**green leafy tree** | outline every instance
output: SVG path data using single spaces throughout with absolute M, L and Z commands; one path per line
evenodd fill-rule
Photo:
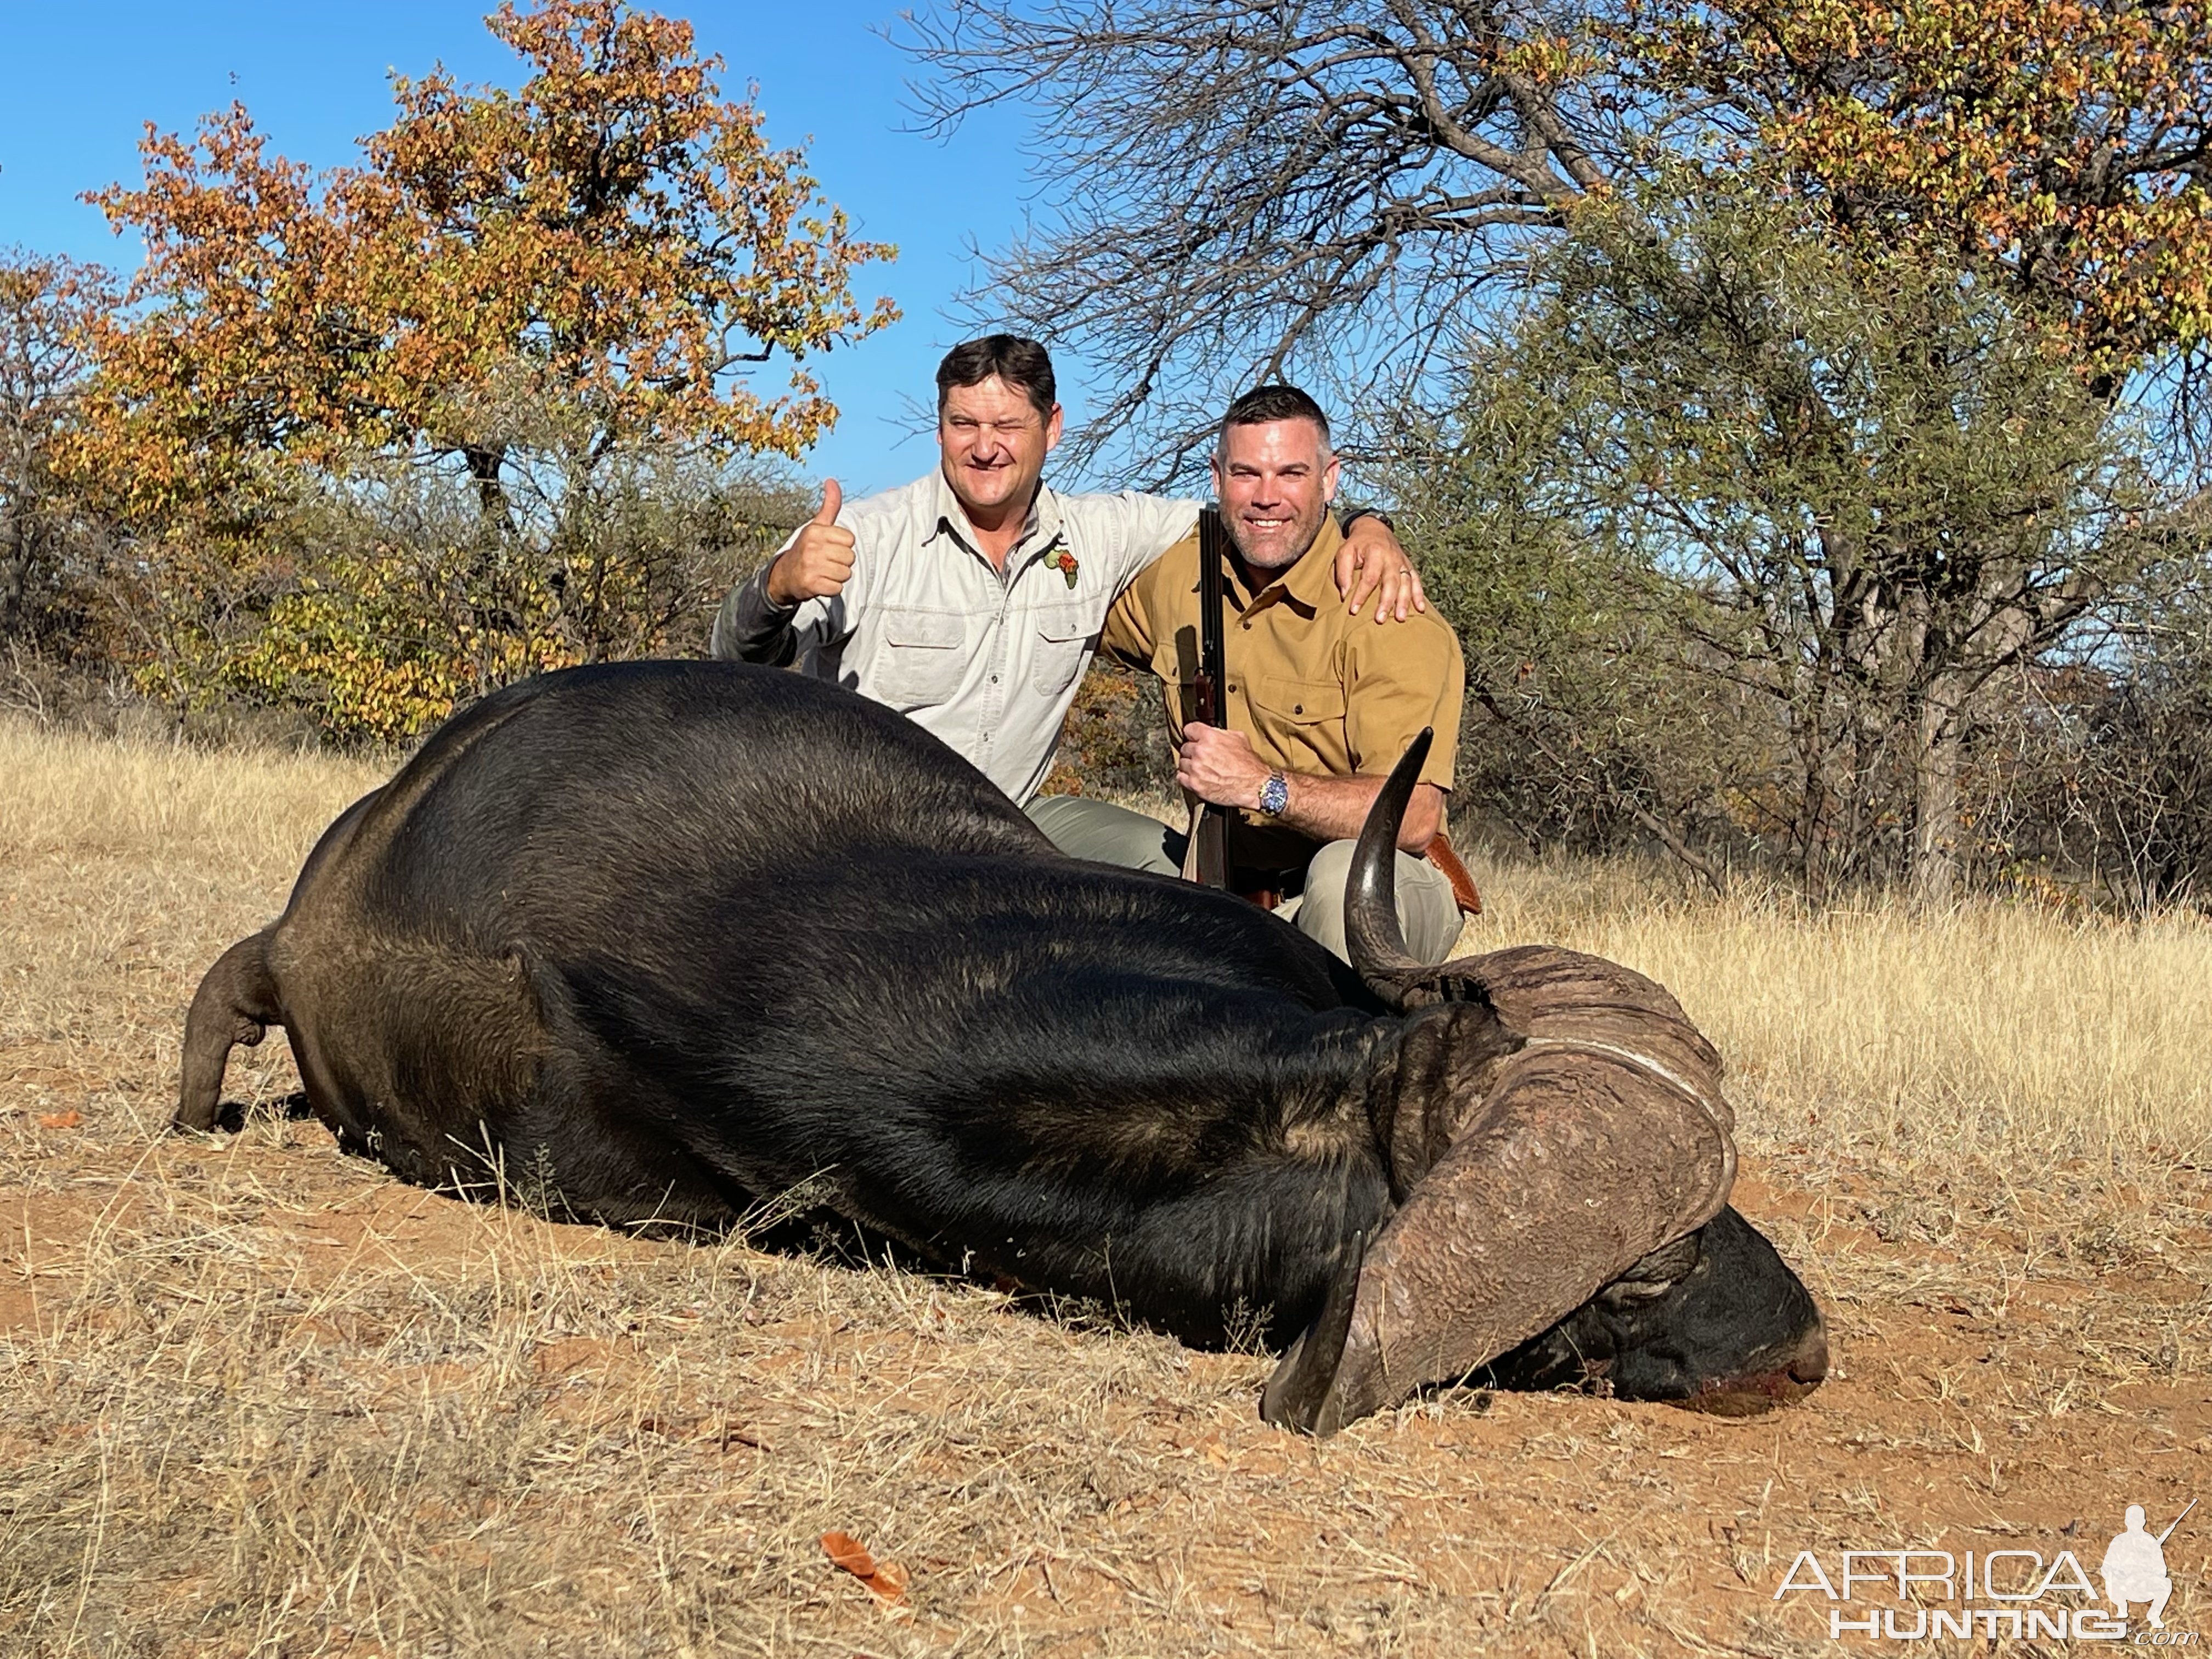
M 68 630 L 70 612 L 82 607 L 82 588 L 106 541 L 105 530 L 64 475 L 61 459 L 75 426 L 91 367 L 89 328 L 115 304 L 112 284 L 104 270 L 68 260 L 17 251 L 0 254 L 0 641 L 40 645 Z
M 1476 350 L 1443 454 L 1404 483 L 1440 526 L 1435 562 L 1451 568 L 1484 680 L 1475 696 L 1509 708 L 1532 688 L 1499 684 L 1504 661 L 1481 635 L 1561 646 L 1528 658 L 1552 678 L 1552 696 L 1590 702 L 1574 729 L 1602 732 L 1608 714 L 1632 752 L 1672 757 L 1675 819 L 1694 805 L 1759 846 L 1785 849 L 1812 884 L 1905 872 L 1923 898 L 1946 897 L 1958 871 L 1960 775 L 1978 696 L 2000 670 L 2037 660 L 2142 553 L 2141 522 L 2157 503 L 2106 405 L 2075 373 L 2065 343 L 1993 285 L 1915 256 L 1837 247 L 1793 207 L 1744 190 L 1683 184 L 1629 204 L 1591 204 L 1543 266 L 1541 298 L 1522 323 Z M 1485 570 L 1486 548 L 1521 550 L 1524 569 Z M 1613 695 L 1594 697 L 1589 665 L 1613 658 Z

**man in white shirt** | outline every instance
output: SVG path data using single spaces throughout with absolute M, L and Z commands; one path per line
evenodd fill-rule
M 714 655 L 798 667 L 899 709 L 969 760 L 1018 803 L 1028 804 L 1049 771 L 1061 723 L 1097 647 L 1107 609 L 1141 570 L 1192 530 L 1199 503 L 1133 494 L 1061 494 L 1042 485 L 1044 460 L 1062 434 L 1050 357 L 1036 342 L 995 334 L 955 348 L 938 368 L 940 466 L 922 480 L 847 505 L 832 480 L 816 518 L 796 532 L 772 562 L 726 599 L 712 631 Z M 1336 586 L 1356 614 L 1372 595 L 1376 622 L 1425 607 L 1419 581 L 1386 522 L 1359 518 L 1336 562 Z

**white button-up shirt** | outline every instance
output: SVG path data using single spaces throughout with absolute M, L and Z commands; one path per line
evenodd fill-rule
M 913 483 L 844 505 L 836 520 L 855 535 L 854 571 L 840 593 L 785 610 L 768 601 L 764 568 L 726 599 L 714 628 L 714 654 L 789 665 L 897 708 L 966 757 L 1018 803 L 1030 799 L 1049 771 L 1063 719 L 1097 647 L 1107 609 L 1136 574 L 1192 531 L 1200 503 L 1128 493 L 1066 495 L 1042 488 L 1002 573 L 981 551 L 963 507 L 939 470 Z

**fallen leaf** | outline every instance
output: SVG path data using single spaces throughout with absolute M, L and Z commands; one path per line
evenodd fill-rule
M 79 1127 L 83 1121 L 82 1113 L 74 1109 L 58 1113 L 40 1115 L 37 1121 L 40 1127 L 51 1129 L 66 1129 Z
M 820 1543 L 834 1565 L 858 1577 L 865 1577 L 873 1575 L 875 1568 L 872 1555 L 859 1541 L 849 1534 L 834 1531 L 821 1534 Z
M 878 1563 L 860 1541 L 848 1534 L 833 1531 L 822 1534 L 819 1542 L 833 1565 L 852 1575 L 877 1596 L 888 1603 L 896 1604 L 904 1600 L 907 1579 L 904 1571 L 890 1561 Z

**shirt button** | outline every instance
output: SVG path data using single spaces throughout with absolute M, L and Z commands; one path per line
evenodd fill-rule
M 1249 620 L 1242 622 L 1240 625 L 1244 630 L 1248 631 L 1251 629 L 1252 623 Z
M 1000 677 L 996 674 L 990 675 L 990 683 L 995 684 L 999 683 Z
M 1299 714 L 1303 714 L 1303 704 L 1294 705 L 1294 713 Z

